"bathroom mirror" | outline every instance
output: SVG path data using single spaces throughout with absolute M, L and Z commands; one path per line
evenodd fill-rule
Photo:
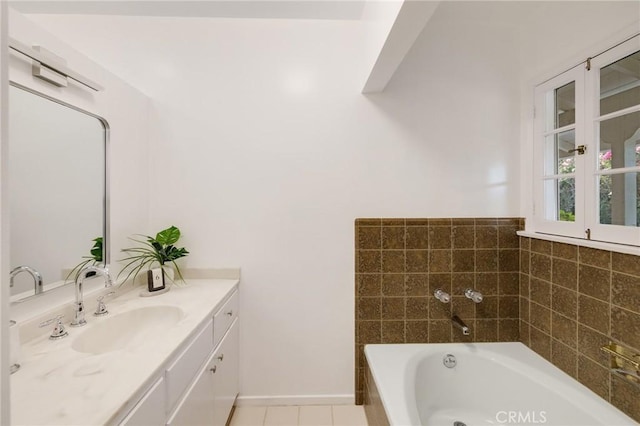
M 71 270 L 88 256 L 96 238 L 103 237 L 103 256 L 108 254 L 106 236 L 106 154 L 107 130 L 103 120 L 79 109 L 48 98 L 30 90 L 12 83 L 9 92 L 9 168 L 10 236 L 10 269 L 26 265 L 40 273 L 43 281 L 43 292 L 62 286 Z M 12 301 L 23 300 L 37 293 L 33 277 L 26 271 L 14 276 L 11 297 Z

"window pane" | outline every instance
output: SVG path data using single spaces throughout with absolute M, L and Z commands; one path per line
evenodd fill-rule
M 549 179 L 544 182 L 545 200 L 545 218 L 550 220 L 575 222 L 575 178 L 563 178 L 561 179 Z
M 600 148 L 599 169 L 605 170 L 618 168 L 640 166 L 640 111 L 600 122 Z
M 629 173 L 600 176 L 599 181 L 600 203 L 600 223 L 628 226 L 640 226 L 640 173 Z
M 554 128 L 560 128 L 575 123 L 575 82 L 572 82 L 555 90 L 555 113 L 554 115 L 555 119 Z
M 636 105 L 640 104 L 640 51 L 639 51 L 605 67 L 600 70 L 600 114 L 602 115 Z
M 569 151 L 575 148 L 575 130 L 571 130 L 560 133 L 546 136 L 545 163 L 545 175 L 566 174 L 575 172 L 575 154 Z

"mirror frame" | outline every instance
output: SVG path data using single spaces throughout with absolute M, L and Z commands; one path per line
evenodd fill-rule
M 103 150 L 104 156 L 104 165 L 103 204 L 102 208 L 103 214 L 103 223 L 102 227 L 103 239 L 103 264 L 108 267 L 110 263 L 110 218 L 109 214 L 110 208 L 110 159 L 109 154 L 110 132 L 110 126 L 106 119 L 96 114 L 51 96 L 9 79 L 9 85 L 63 106 L 97 119 L 103 127 L 104 131 L 104 146 Z M 67 287 L 70 284 L 64 284 L 47 291 L 32 295 L 10 303 L 11 304 L 19 304 L 30 300 L 34 300 L 49 293 L 54 292 L 59 289 Z M 11 229 L 10 216 L 9 218 L 9 230 Z M 8 144 L 12 143 L 9 139 Z M 8 108 L 12 108 L 9 104 Z

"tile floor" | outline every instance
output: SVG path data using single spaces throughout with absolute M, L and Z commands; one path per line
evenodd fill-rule
M 340 405 L 327 406 L 237 406 L 229 426 L 368 426 L 364 411 L 363 406 Z

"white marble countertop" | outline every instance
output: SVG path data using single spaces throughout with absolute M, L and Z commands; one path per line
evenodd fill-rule
M 94 317 L 88 308 L 86 316 L 88 324 L 80 328 L 67 327 L 70 336 L 54 341 L 47 339 L 52 327 L 42 328 L 36 337 L 22 344 L 21 369 L 11 376 L 11 425 L 95 425 L 110 424 L 118 421 L 160 373 L 165 364 L 176 354 L 178 349 L 221 305 L 238 285 L 238 279 L 187 279 L 187 285 L 174 286 L 166 293 L 152 297 L 140 297 L 140 286 L 106 301 L 110 314 L 100 318 Z M 153 334 L 137 340 L 123 349 L 96 355 L 78 352 L 71 348 L 75 340 L 102 320 L 140 307 L 161 305 L 178 306 L 185 314 L 175 325 L 163 330 L 162 334 Z M 65 326 L 70 321 L 68 316 L 65 319 Z

